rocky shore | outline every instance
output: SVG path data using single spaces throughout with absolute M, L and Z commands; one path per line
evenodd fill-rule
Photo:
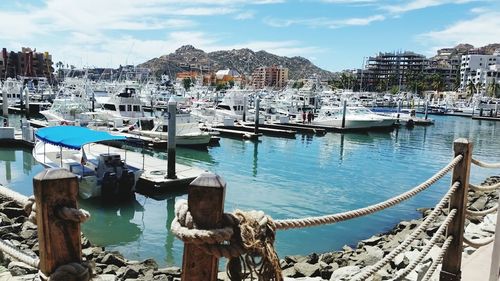
M 366 266 L 372 265 L 382 258 L 403 241 L 430 213 L 432 209 L 421 209 L 422 218 L 398 223 L 392 230 L 361 241 L 356 245 L 345 246 L 339 251 L 319 254 L 315 253 L 305 256 L 287 256 L 281 259 L 281 266 L 286 280 L 297 278 L 303 280 L 348 280 Z M 101 247 L 92 245 L 86 238 L 82 237 L 83 256 L 85 260 L 90 261 L 95 265 L 96 280 L 180 280 L 180 267 L 159 268 L 157 263 L 151 259 L 140 261 L 131 261 L 124 258 L 120 253 L 108 251 Z M 0 205 L 0 238 L 26 252 L 35 255 L 39 253 L 36 225 L 28 221 L 23 209 L 14 202 L 10 201 L 2 201 Z M 411 244 L 408 251 L 399 255 L 389 264 L 375 274 L 372 280 L 387 280 L 411 263 L 437 230 L 447 214 L 442 213 L 434 223 Z M 14 261 L 0 253 L 0 280 L 36 280 L 38 270 L 19 262 Z M 482 219 L 466 220 L 466 236 L 472 239 L 491 236 L 495 228 L 496 214 L 491 214 Z M 472 210 L 483 210 L 488 209 L 496 205 L 498 201 L 498 192 L 479 194 L 472 191 L 469 194 L 469 205 Z M 414 272 L 407 276 L 407 280 L 417 280 L 427 269 L 439 253 L 439 246 L 434 246 L 429 253 L 427 258 L 420 264 Z M 487 179 L 483 184 L 488 185 L 500 182 L 500 177 L 494 176 Z M 464 247 L 464 256 L 470 255 L 476 249 L 469 247 Z M 219 280 L 226 280 L 225 272 L 219 274 Z

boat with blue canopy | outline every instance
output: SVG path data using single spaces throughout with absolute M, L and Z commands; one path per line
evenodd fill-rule
M 143 171 L 130 166 L 125 163 L 117 153 L 103 153 L 96 155 L 85 152 L 85 146 L 94 143 L 116 141 L 125 141 L 126 137 L 114 135 L 103 131 L 98 131 L 83 127 L 75 126 L 55 126 L 38 129 L 35 135 L 37 140 L 33 151 L 33 155 L 36 160 L 44 166 L 48 168 L 64 168 L 75 174 L 79 179 L 79 194 L 81 198 L 86 199 L 93 197 L 102 197 L 106 199 L 131 199 L 134 195 L 136 183 Z

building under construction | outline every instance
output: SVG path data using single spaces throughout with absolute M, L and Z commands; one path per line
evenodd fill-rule
M 52 57 L 48 52 L 36 52 L 36 49 L 26 48 L 23 47 L 20 52 L 9 51 L 5 48 L 2 49 L 2 54 L 0 58 L 0 79 L 3 80 L 10 77 L 11 78 L 28 77 L 33 78 L 40 77 L 46 78 L 51 84 L 54 80 L 53 72 L 54 72 Z

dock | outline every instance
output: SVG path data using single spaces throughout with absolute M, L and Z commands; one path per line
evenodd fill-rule
M 222 126 L 220 127 L 205 127 L 201 128 L 202 130 L 209 131 L 213 131 L 217 132 L 221 135 L 219 136 L 235 137 L 243 139 L 257 140 L 261 135 L 262 137 L 262 133 L 254 134 L 256 133 L 239 130 L 231 129 L 233 127 L 226 127 Z
M 496 121 L 500 121 L 500 117 L 486 116 L 476 116 L 476 115 L 472 117 L 472 119 L 477 120 Z
M 167 172 L 167 160 L 161 159 L 148 155 L 137 152 L 130 151 L 113 147 L 106 145 L 93 143 L 84 149 L 93 154 L 110 153 L 117 153 L 126 163 L 128 165 L 135 168 L 144 170 L 137 184 L 137 192 L 147 196 L 158 196 L 166 193 L 184 191 L 189 183 L 205 171 L 203 170 L 185 165 L 176 163 L 176 174 L 177 178 L 173 179 L 166 178 Z
M 258 131 L 264 135 L 274 136 L 281 137 L 289 137 L 294 138 L 297 132 L 297 131 L 289 129 L 290 128 L 285 129 L 271 128 L 266 127 L 264 124 L 259 124 Z M 254 123 L 247 122 L 243 123 L 243 122 L 237 125 L 228 127 L 222 126 L 223 128 L 227 128 L 231 129 L 240 130 L 247 132 L 253 132 L 255 131 L 255 127 Z
M 288 129 L 293 130 L 299 133 L 310 134 L 324 135 L 327 131 L 326 129 L 318 128 L 304 127 L 296 126 L 292 124 L 286 123 L 288 124 L 274 123 L 270 123 L 268 124 L 260 124 L 259 127 L 269 128 L 280 129 Z

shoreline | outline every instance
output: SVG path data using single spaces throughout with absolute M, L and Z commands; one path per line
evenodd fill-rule
M 421 218 L 399 222 L 390 230 L 360 241 L 355 246 L 344 245 L 341 250 L 322 253 L 312 253 L 306 256 L 297 255 L 281 257 L 280 263 L 285 279 L 311 280 L 348 280 L 352 276 L 356 274 L 364 267 L 373 264 L 386 255 L 402 241 L 415 228 L 422 222 L 432 209 L 428 208 L 420 208 Z M 147 280 L 180 280 L 181 268 L 176 266 L 160 268 L 154 259 L 148 259 L 141 261 L 126 260 L 118 251 L 108 251 L 103 247 L 92 245 L 90 241 L 82 235 L 82 255 L 84 259 L 95 264 L 94 271 L 97 280 L 124 280 L 128 279 Z M 6 201 L 2 200 L 0 204 L 0 238 L 29 253 L 38 255 L 37 226 L 28 221 L 23 209 L 13 201 Z M 389 264 L 375 274 L 373 280 L 384 280 L 394 276 L 397 272 L 407 266 L 416 256 L 421 248 L 427 244 L 431 236 L 436 232 L 440 222 L 445 218 L 445 212 L 441 212 L 435 222 L 412 243 L 408 251 L 399 255 Z M 20 280 L 32 280 L 37 276 L 38 270 L 19 262 L 13 261 L 8 257 L 0 253 L 0 280 L 16 277 Z M 482 221 L 467 219 L 465 223 L 465 234 L 474 238 L 488 236 L 488 231 L 483 231 L 496 221 L 490 218 L 496 214 L 490 214 Z M 478 210 L 483 210 L 494 206 L 498 200 L 498 192 L 486 193 L 482 195 L 469 190 L 469 205 Z M 434 246 L 424 261 L 407 278 L 411 280 L 416 279 L 421 271 L 425 271 L 430 265 L 438 253 L 439 248 Z M 482 184 L 493 184 L 500 181 L 500 176 L 490 176 Z M 469 247 L 464 247 L 464 258 L 473 253 L 476 249 Z M 228 280 L 224 272 L 219 272 L 219 280 Z

